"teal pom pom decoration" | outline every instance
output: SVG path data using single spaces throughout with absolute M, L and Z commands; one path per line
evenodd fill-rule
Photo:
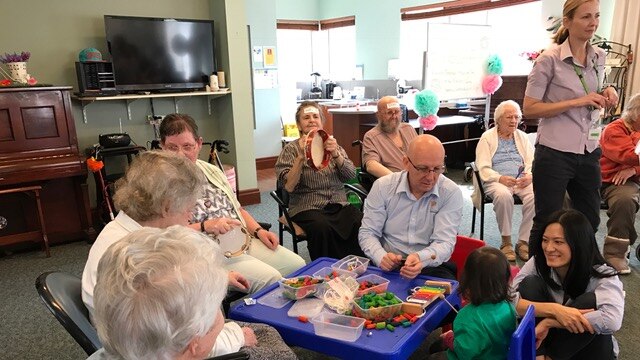
M 437 96 L 434 91 L 428 90 L 422 90 L 415 95 L 415 104 L 414 109 L 417 114 L 421 117 L 426 117 L 429 115 L 435 115 L 438 110 L 440 105 L 439 100 Z
M 487 73 L 490 75 L 501 75 L 503 71 L 503 65 L 502 61 L 498 55 L 492 55 L 488 58 L 487 63 Z

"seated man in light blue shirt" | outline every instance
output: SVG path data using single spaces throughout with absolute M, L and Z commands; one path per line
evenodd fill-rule
M 445 149 L 436 137 L 429 135 L 421 135 L 411 141 L 407 154 L 403 159 L 404 171 L 384 176 L 375 182 L 365 202 L 364 215 L 359 233 L 359 243 L 363 251 L 377 266 L 386 271 L 399 270 L 403 277 L 414 278 L 421 273 L 429 276 L 456 279 L 455 265 L 448 262 L 453 251 L 462 215 L 463 200 L 461 190 L 453 181 L 441 175 L 445 170 Z

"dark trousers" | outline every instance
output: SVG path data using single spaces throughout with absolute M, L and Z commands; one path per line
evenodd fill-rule
M 591 153 L 577 154 L 560 151 L 538 144 L 535 151 L 532 171 L 533 175 L 533 186 L 535 195 L 535 206 L 536 212 L 531 232 L 530 241 L 540 241 L 543 231 L 543 226 L 550 214 L 558 210 L 562 209 L 566 191 L 571 199 L 573 208 L 583 213 L 597 232 L 599 223 L 601 175 L 599 161 L 602 149 L 598 148 Z M 532 250 L 537 246 L 530 246 Z
M 445 262 L 440 265 L 436 267 L 426 267 L 422 269 L 421 274 L 423 275 L 440 278 L 453 280 L 457 280 L 456 276 L 457 270 L 457 265 L 453 262 Z
M 310 210 L 299 213 L 292 217 L 292 220 L 304 230 L 307 236 L 307 245 L 311 260 L 325 256 L 340 259 L 349 255 L 365 256 L 359 245 L 358 238 L 358 232 L 360 227 L 363 214 L 358 209 L 351 205 L 342 206 L 339 204 L 330 204 L 322 210 Z
M 638 213 L 640 198 L 640 185 L 632 181 L 628 181 L 623 185 L 615 185 L 611 183 L 604 183 L 602 187 L 602 196 L 608 204 L 607 236 L 608 235 L 622 239 L 628 239 L 633 246 L 638 236 L 634 224 L 637 211 Z
M 613 351 L 613 340 L 611 335 L 591 334 L 587 332 L 580 334 L 575 334 L 563 329 L 554 328 L 549 330 L 548 335 L 537 350 L 537 355 L 546 355 L 555 360 L 573 359 L 578 360 L 608 360 L 614 358 Z M 529 275 L 523 279 L 519 286 L 518 291 L 523 299 L 535 302 L 555 302 L 548 289 L 547 285 L 541 277 L 536 275 Z M 579 309 L 593 309 L 597 307 L 595 293 L 589 292 L 579 296 L 566 305 L 572 307 Z M 537 323 L 543 319 L 536 319 Z

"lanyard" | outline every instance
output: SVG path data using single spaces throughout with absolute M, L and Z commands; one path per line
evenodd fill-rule
M 584 76 L 581 70 L 576 64 L 572 62 L 573 67 L 575 72 L 579 78 L 582 85 L 584 89 L 586 94 L 589 94 L 590 92 L 584 78 Z M 596 78 L 598 90 L 597 92 L 600 92 L 601 90 L 599 86 L 599 73 L 597 68 L 595 64 L 595 59 L 592 59 L 593 68 L 596 74 Z

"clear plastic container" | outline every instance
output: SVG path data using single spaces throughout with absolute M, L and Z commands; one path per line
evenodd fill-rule
M 287 304 L 293 300 L 288 299 L 283 296 L 283 292 L 281 288 L 277 288 L 260 297 L 257 301 L 260 304 L 274 308 L 278 309 L 283 307 Z
M 338 261 L 332 265 L 332 268 L 335 268 L 354 272 L 359 275 L 363 274 L 367 270 L 370 260 L 366 258 L 353 255 L 350 255 Z
M 323 279 L 316 278 L 309 276 L 300 276 L 300 277 L 288 279 L 281 279 L 279 282 L 280 289 L 282 289 L 282 293 L 284 297 L 293 300 L 297 300 L 313 296 L 317 293 L 319 288 L 325 283 Z M 287 283 L 288 281 L 297 280 L 301 281 L 306 278 L 309 278 L 317 282 L 313 284 L 302 286 L 297 287 Z
M 320 313 L 323 309 L 325 304 L 323 300 L 315 298 L 307 298 L 296 301 L 289 310 L 287 314 L 290 317 L 306 316 L 307 318 L 311 318 L 315 316 Z
M 364 325 L 365 319 L 327 312 L 322 312 L 311 319 L 311 321 L 314 326 L 315 335 L 351 342 L 356 341 L 360 336 Z
M 377 293 L 381 293 L 386 292 L 390 281 L 383 277 L 373 274 L 368 274 L 363 276 L 356 279 L 360 285 L 366 282 L 369 282 L 377 285 L 363 289 L 359 289 L 356 295 L 358 298 L 364 295 L 372 292 Z
M 358 317 L 367 319 L 378 322 L 379 321 L 385 321 L 396 316 L 396 315 L 400 314 L 402 306 L 402 300 L 397 297 L 398 296 L 393 295 L 393 297 L 397 302 L 396 304 L 384 306 L 374 307 L 367 309 L 362 308 L 359 303 L 360 298 L 354 299 L 354 304 L 352 310 L 352 314 Z
M 317 297 L 322 299 L 325 293 L 329 287 L 328 282 L 337 276 L 343 280 L 348 277 L 357 278 L 358 275 L 354 272 L 346 270 L 329 267 L 325 267 L 313 273 L 313 277 L 322 278 L 326 281 L 323 284 L 319 286 L 315 295 Z
M 323 278 L 327 281 L 337 277 L 345 278 L 349 276 L 355 278 L 358 276 L 355 272 L 336 268 L 330 267 L 325 267 L 313 273 L 313 277 Z

